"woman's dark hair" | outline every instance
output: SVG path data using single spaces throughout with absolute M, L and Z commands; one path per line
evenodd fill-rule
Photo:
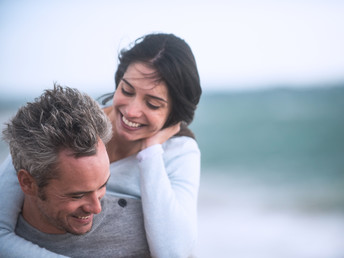
M 166 83 L 172 102 L 172 107 L 171 112 L 164 126 L 167 127 L 182 121 L 187 125 L 191 123 L 194 117 L 194 113 L 200 98 L 202 92 L 200 84 L 200 80 L 195 59 L 191 49 L 187 43 L 183 39 L 179 38 L 172 34 L 150 34 L 142 37 L 136 40 L 132 48 L 122 50 L 119 55 L 119 65 L 115 77 L 116 89 L 129 65 L 133 63 L 139 62 L 143 63 L 156 71 L 156 78 Z M 109 100 L 111 97 L 103 100 L 103 103 Z

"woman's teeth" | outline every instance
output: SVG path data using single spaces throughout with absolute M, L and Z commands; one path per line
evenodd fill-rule
M 122 117 L 122 121 L 127 125 L 131 127 L 136 128 L 140 126 L 140 124 L 138 123 L 131 122 L 128 120 L 123 116 Z

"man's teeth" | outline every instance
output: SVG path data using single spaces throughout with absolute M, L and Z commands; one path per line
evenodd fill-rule
M 91 216 L 79 216 L 76 218 L 80 219 L 85 220 L 89 218 Z
M 127 125 L 131 127 L 132 127 L 136 128 L 140 126 L 140 124 L 138 123 L 131 122 L 128 120 L 123 116 L 122 117 L 122 121 Z

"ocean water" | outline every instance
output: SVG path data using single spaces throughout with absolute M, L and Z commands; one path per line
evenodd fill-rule
M 199 239 L 196 251 L 197 257 L 272 258 L 344 258 L 344 86 L 342 87 L 328 87 L 298 90 L 292 89 L 274 89 L 262 91 L 207 93 L 203 95 L 191 127 L 195 133 L 202 153 L 202 171 L 199 201 Z M 4 101 L 0 104 L 0 120 L 1 124 L 9 118 L 24 101 Z M 0 142 L 0 162 L 4 159 L 8 152 L 7 144 Z
M 202 172 L 199 208 L 199 234 L 198 257 L 246 257 L 331 258 L 344 257 L 344 87 L 299 90 L 281 89 L 253 92 L 210 94 L 203 96 L 192 127 L 195 131 L 202 154 Z

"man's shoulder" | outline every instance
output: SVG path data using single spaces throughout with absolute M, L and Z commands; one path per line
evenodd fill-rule
M 122 197 L 115 196 L 110 194 L 106 194 L 102 201 L 102 212 L 95 216 L 94 227 L 94 231 L 101 231 L 106 234 L 113 234 L 113 232 L 123 232 L 127 230 L 133 229 L 138 231 L 141 230 L 144 232 L 143 219 L 143 213 L 141 200 L 136 199 L 132 198 Z
M 133 215 L 134 216 L 142 216 L 142 204 L 141 200 L 133 198 L 122 196 L 118 196 L 108 193 L 107 193 L 102 200 L 102 205 L 103 211 L 105 216 L 113 215 L 117 217 L 129 216 Z
M 102 220 L 97 221 L 97 227 L 92 230 L 92 238 L 96 237 L 99 242 L 99 245 L 111 246 L 111 251 L 120 250 L 129 254 L 127 255 L 136 253 L 143 255 L 140 257 L 147 257 L 143 254 L 149 254 L 148 244 L 146 238 L 143 220 L 143 214 L 141 200 L 125 197 L 115 196 L 107 193 L 102 200 L 103 211 L 99 215 L 103 213 Z M 99 241 L 100 239 L 104 240 Z

